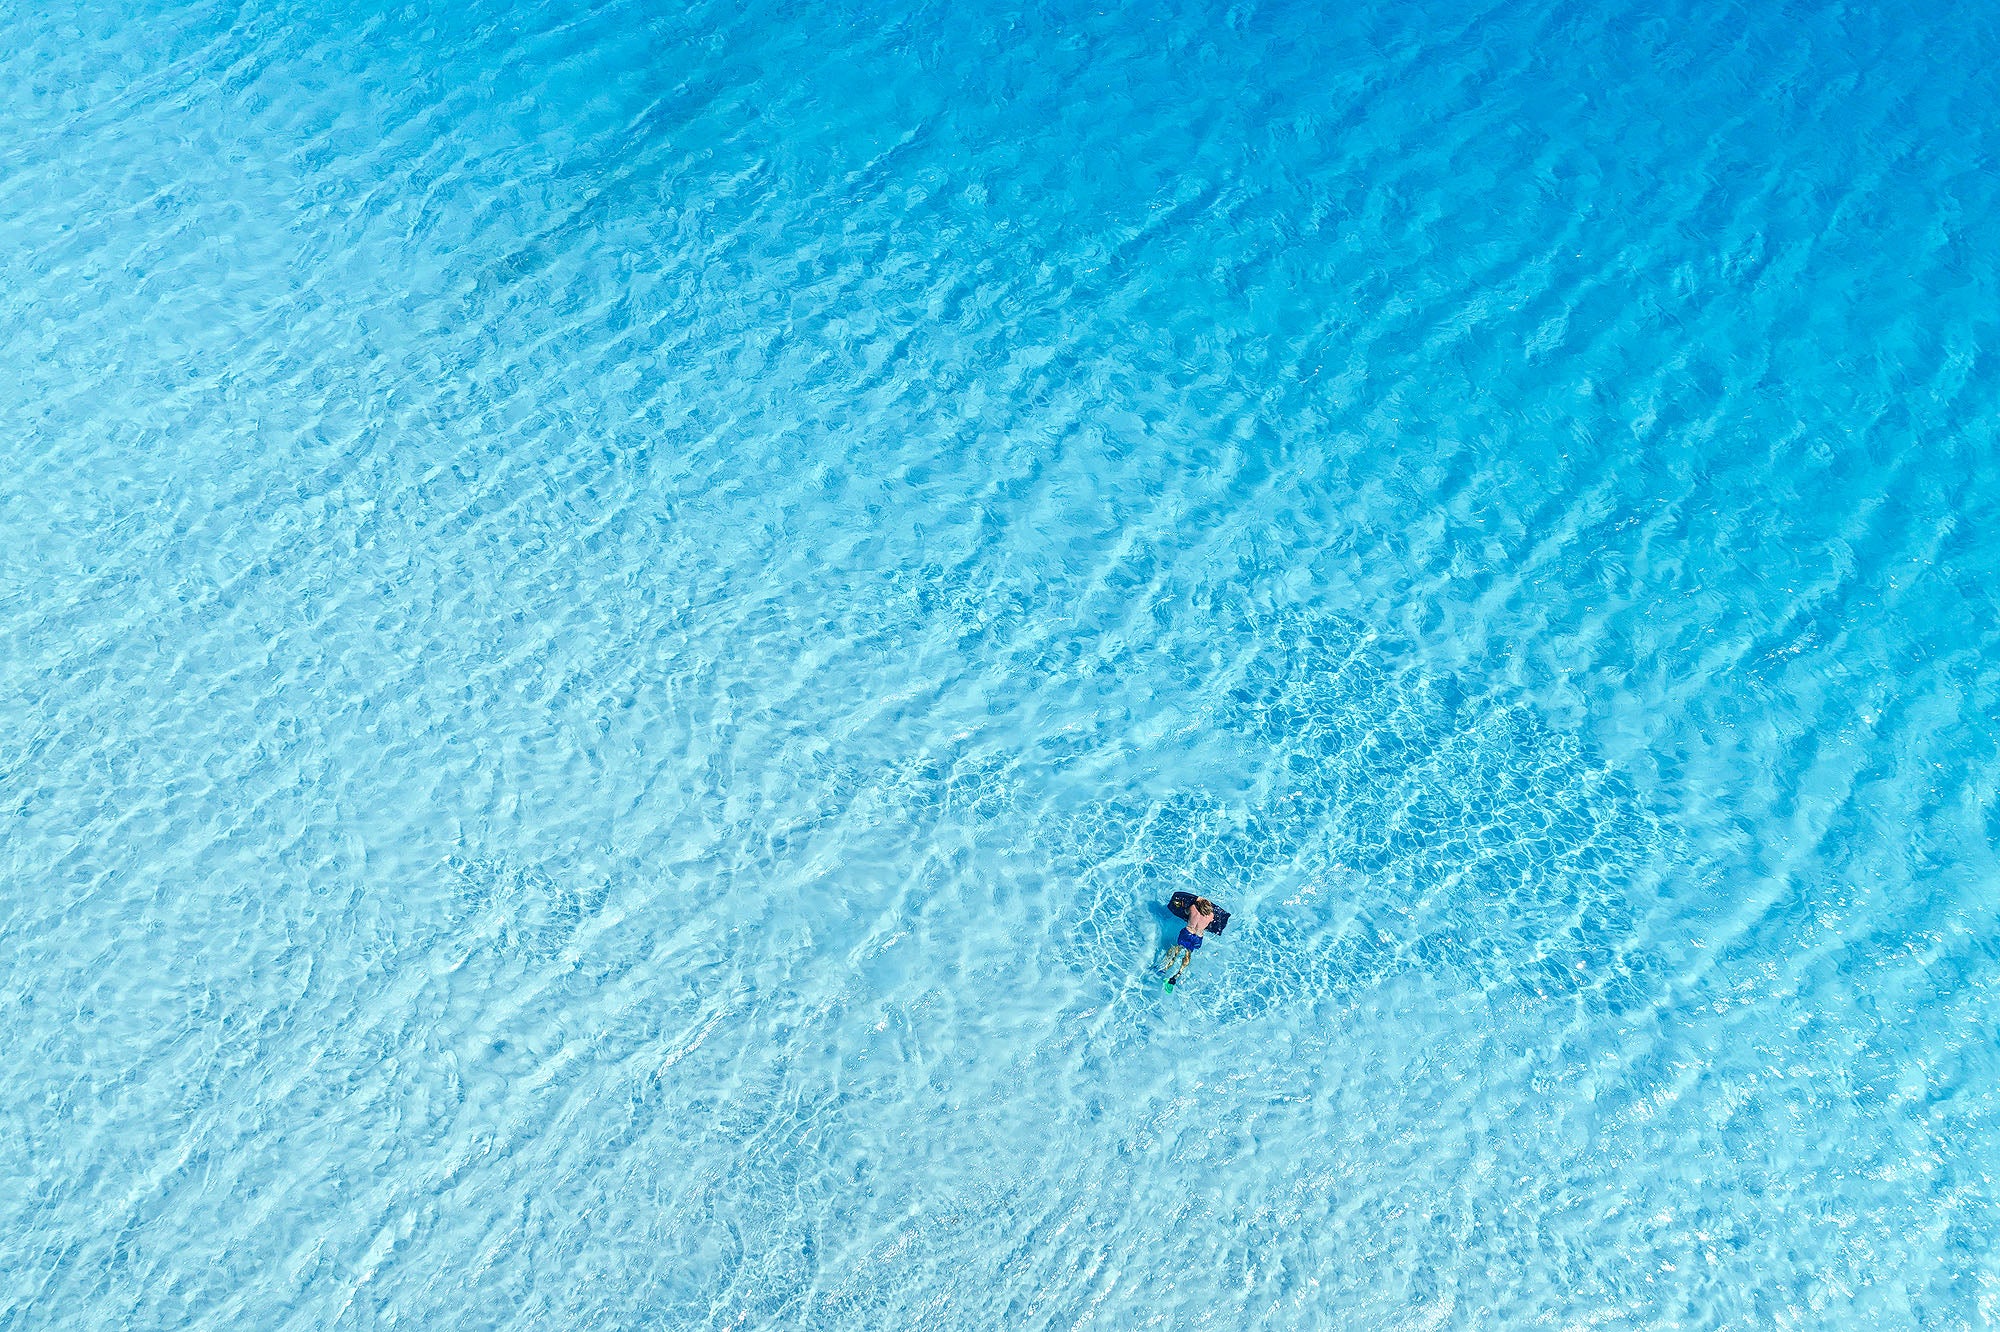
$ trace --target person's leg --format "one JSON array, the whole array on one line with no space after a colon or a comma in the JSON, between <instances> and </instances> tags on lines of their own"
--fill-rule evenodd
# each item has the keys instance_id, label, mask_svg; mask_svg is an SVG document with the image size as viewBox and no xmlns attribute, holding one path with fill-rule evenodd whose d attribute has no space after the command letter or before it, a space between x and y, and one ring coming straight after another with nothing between
<instances>
[{"instance_id":1,"label":"person's leg","mask_svg":"<svg viewBox=\"0 0 2000 1332\"><path fill-rule=\"evenodd\" d=\"M1176 954L1185 954L1186 950L1177 943L1169 946L1157 963L1155 968L1156 972L1164 975L1172 970L1176 959Z\"/></svg>"}]
</instances>

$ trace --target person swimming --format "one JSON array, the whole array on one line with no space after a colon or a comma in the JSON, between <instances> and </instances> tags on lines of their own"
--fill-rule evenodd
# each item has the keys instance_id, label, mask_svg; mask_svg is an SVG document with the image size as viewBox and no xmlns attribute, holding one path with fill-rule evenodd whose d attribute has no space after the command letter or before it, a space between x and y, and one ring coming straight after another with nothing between
<instances>
[{"instance_id":1,"label":"person swimming","mask_svg":"<svg viewBox=\"0 0 2000 1332\"><path fill-rule=\"evenodd\" d=\"M1172 989L1185 972L1195 951L1201 947L1203 936L1215 915L1215 907L1203 896L1194 900L1188 910L1188 925L1180 930L1176 942L1167 949L1157 969L1163 973L1171 969L1173 973L1165 980L1165 988ZM1178 953L1178 968L1174 965Z\"/></svg>"}]
</instances>

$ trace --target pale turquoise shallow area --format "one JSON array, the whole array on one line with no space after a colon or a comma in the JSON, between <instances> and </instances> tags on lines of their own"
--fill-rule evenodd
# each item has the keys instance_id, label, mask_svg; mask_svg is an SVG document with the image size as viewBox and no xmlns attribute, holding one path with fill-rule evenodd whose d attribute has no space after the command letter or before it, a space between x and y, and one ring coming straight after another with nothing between
<instances>
[{"instance_id":1,"label":"pale turquoise shallow area","mask_svg":"<svg viewBox=\"0 0 2000 1332\"><path fill-rule=\"evenodd\" d=\"M56 4L0 10L0 1328L1984 1328L2000 1322L2000 764L2000 129L2000 21L1991 5L1648 4L676 5ZM1171 999L1145 978L1176 888L1215 895L1237 918Z\"/></svg>"}]
</instances>

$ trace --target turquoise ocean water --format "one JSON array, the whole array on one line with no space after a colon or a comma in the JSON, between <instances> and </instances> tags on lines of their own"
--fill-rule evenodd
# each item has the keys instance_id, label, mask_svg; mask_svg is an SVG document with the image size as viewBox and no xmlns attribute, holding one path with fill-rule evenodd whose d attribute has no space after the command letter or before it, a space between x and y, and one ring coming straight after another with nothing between
<instances>
[{"instance_id":1,"label":"turquoise ocean water","mask_svg":"<svg viewBox=\"0 0 2000 1332\"><path fill-rule=\"evenodd\" d=\"M2000 1324L2000 622L2000 9L1975 3L908 4L158 3L0 6L0 1328L1959 1329ZM1235 911L1173 998L1145 979L1182 887Z\"/></svg>"}]
</instances>

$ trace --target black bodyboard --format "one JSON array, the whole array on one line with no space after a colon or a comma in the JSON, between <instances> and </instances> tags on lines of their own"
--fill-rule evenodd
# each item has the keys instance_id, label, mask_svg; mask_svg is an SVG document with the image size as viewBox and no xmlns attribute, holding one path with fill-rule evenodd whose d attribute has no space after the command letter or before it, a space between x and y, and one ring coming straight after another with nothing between
<instances>
[{"instance_id":1,"label":"black bodyboard","mask_svg":"<svg viewBox=\"0 0 2000 1332\"><path fill-rule=\"evenodd\" d=\"M1192 906L1198 895L1183 891L1176 891L1170 898L1168 908L1171 913L1184 921L1188 920ZM1230 912L1216 905L1213 917L1205 932L1211 935L1221 935L1230 920Z\"/></svg>"}]
</instances>

